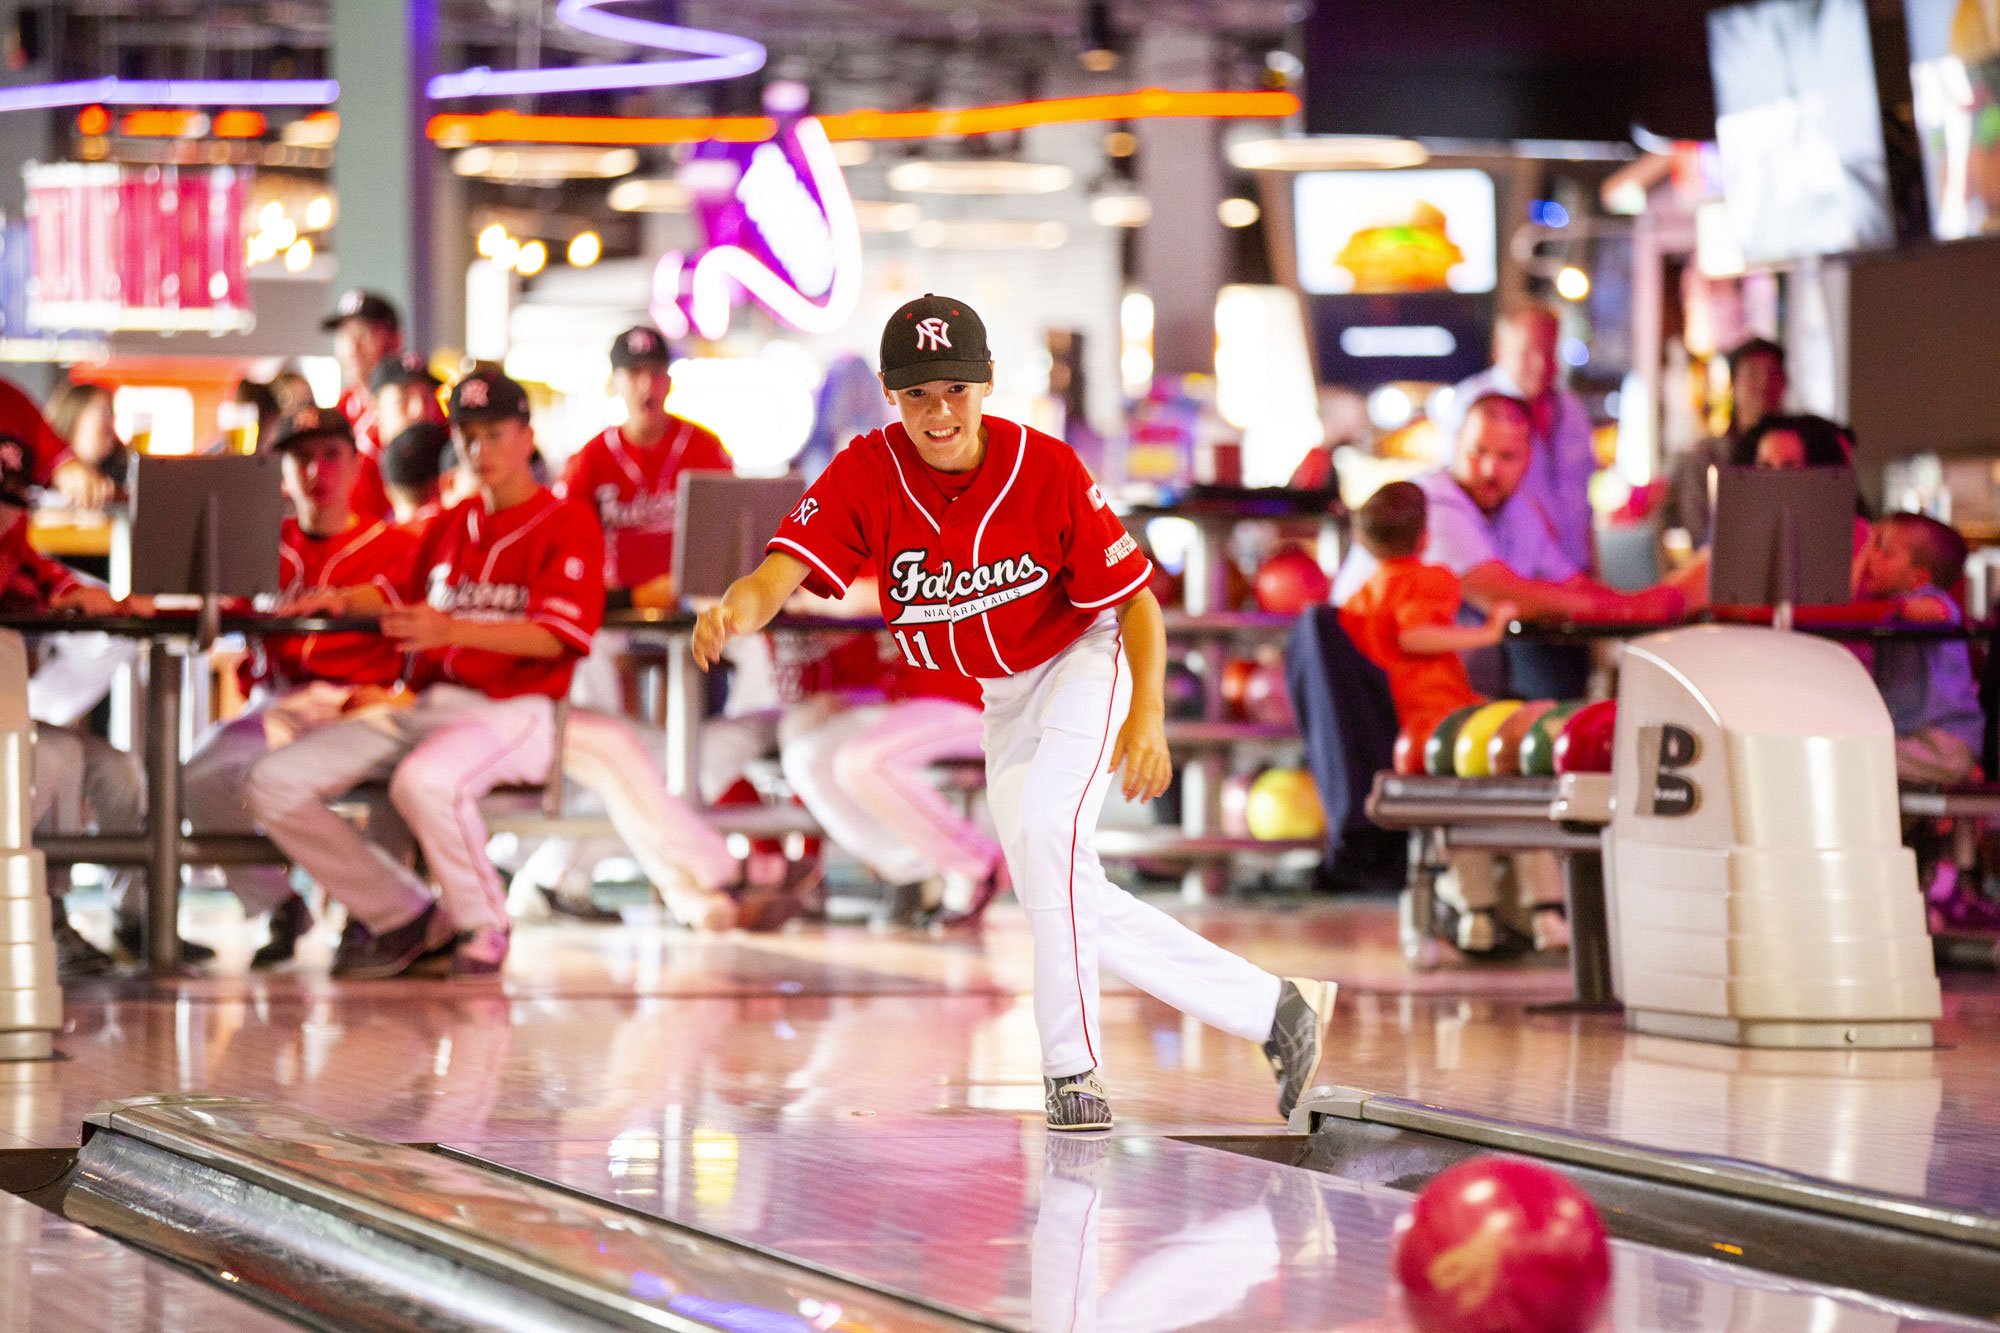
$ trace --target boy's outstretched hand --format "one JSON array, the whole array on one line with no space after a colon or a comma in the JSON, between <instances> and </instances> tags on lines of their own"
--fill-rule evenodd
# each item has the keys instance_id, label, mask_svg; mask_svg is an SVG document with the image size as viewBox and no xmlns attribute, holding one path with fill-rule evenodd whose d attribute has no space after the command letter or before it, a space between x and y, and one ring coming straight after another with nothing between
<instances>
[{"instance_id":1,"label":"boy's outstretched hand","mask_svg":"<svg viewBox=\"0 0 2000 1333\"><path fill-rule=\"evenodd\" d=\"M1172 777L1172 763L1164 733L1163 719L1160 710L1135 708L1129 714L1117 737L1106 771L1117 773L1123 767L1121 790L1126 800L1135 802L1151 800L1165 791Z\"/></svg>"},{"instance_id":2,"label":"boy's outstretched hand","mask_svg":"<svg viewBox=\"0 0 2000 1333\"><path fill-rule=\"evenodd\" d=\"M694 630L692 644L694 656L698 666L705 671L720 660L723 647L740 633L736 614L725 598L699 612Z\"/></svg>"}]
</instances>

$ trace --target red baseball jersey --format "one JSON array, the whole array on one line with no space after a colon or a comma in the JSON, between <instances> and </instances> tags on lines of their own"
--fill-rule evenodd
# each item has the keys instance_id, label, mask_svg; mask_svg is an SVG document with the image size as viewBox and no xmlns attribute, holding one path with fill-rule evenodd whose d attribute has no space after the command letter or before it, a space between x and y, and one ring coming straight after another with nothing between
<instances>
[{"instance_id":1,"label":"red baseball jersey","mask_svg":"<svg viewBox=\"0 0 2000 1333\"><path fill-rule=\"evenodd\" d=\"M458 647L419 654L411 680L419 688L438 682L457 683L499 699L536 693L559 698L567 692L575 661L588 653L603 616L602 535L590 510L541 488L525 501L492 514L477 495L449 509L430 524L420 543L413 582L404 591L454 616L469 620L528 621L552 630L567 651L557 658L539 659Z\"/></svg>"},{"instance_id":2,"label":"red baseball jersey","mask_svg":"<svg viewBox=\"0 0 2000 1333\"><path fill-rule=\"evenodd\" d=\"M354 513L366 521L392 518L393 511L379 467L381 448L372 403L361 386L349 385L340 395L335 407L353 426L360 463L349 501Z\"/></svg>"},{"instance_id":3,"label":"red baseball jersey","mask_svg":"<svg viewBox=\"0 0 2000 1333\"><path fill-rule=\"evenodd\" d=\"M26 510L17 510L14 519L0 535L0 610L27 613L48 611L52 599L82 582L73 571L35 550L29 542L30 518Z\"/></svg>"},{"instance_id":4,"label":"red baseball jersey","mask_svg":"<svg viewBox=\"0 0 2000 1333\"><path fill-rule=\"evenodd\" d=\"M1003 677L1043 664L1076 640L1100 611L1124 602L1144 588L1153 568L1107 505L1074 450L1061 441L1003 418L986 416L987 452L975 480L953 499L942 490L899 422L857 439L840 452L766 547L806 562L810 591L837 597L869 561L879 577L884 618L909 665L977 677Z\"/></svg>"},{"instance_id":5,"label":"red baseball jersey","mask_svg":"<svg viewBox=\"0 0 2000 1333\"><path fill-rule=\"evenodd\" d=\"M732 463L718 438L705 427L671 416L666 436L653 447L633 446L620 427L611 427L579 449L569 458L556 493L594 507L606 537L605 576L608 586L630 588L671 572L679 475L686 471L730 471Z\"/></svg>"},{"instance_id":6,"label":"red baseball jersey","mask_svg":"<svg viewBox=\"0 0 2000 1333\"><path fill-rule=\"evenodd\" d=\"M359 519L337 535L326 537L309 536L294 518L286 518L281 529L280 578L282 592L289 596L311 589L373 586L393 604L400 604L414 566L418 543L413 534L378 520ZM402 677L406 656L393 642L375 633L345 632L271 637L262 641L259 675L288 688L316 680L359 685L389 685Z\"/></svg>"},{"instance_id":7,"label":"red baseball jersey","mask_svg":"<svg viewBox=\"0 0 2000 1333\"><path fill-rule=\"evenodd\" d=\"M0 438L11 438L26 447L29 456L23 460L23 469L34 486L51 486L56 468L70 457L68 446L48 423L34 403L19 387L4 378L0 378Z\"/></svg>"}]
</instances>

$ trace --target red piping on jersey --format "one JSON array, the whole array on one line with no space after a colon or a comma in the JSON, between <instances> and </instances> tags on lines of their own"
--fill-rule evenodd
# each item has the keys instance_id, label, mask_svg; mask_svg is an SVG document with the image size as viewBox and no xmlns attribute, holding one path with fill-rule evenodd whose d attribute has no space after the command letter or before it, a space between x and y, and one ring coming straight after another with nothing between
<instances>
[{"instance_id":1,"label":"red piping on jersey","mask_svg":"<svg viewBox=\"0 0 2000 1333\"><path fill-rule=\"evenodd\" d=\"M1088 1009L1082 986L1074 901L1075 856L1079 837L1081 812L1088 799L1088 788L1095 783L1108 741L1112 717L1115 711L1117 674L1122 652L1122 631L1114 638L1114 663L1105 724L1099 750L1073 816L1071 849L1069 859L1068 886L1069 911L1072 930L1072 957L1086 1046L1094 1069L1098 1062L1088 1030Z\"/></svg>"},{"instance_id":2,"label":"red piping on jersey","mask_svg":"<svg viewBox=\"0 0 2000 1333\"><path fill-rule=\"evenodd\" d=\"M985 527L1008 493L1017 478L1026 452L1025 427L1015 423L1017 432L1015 461L1006 482L989 506L976 529L972 550L972 563L976 569L980 563L980 550ZM979 617L995 662L1007 676L1015 673L1001 655L993 633L990 615L982 612Z\"/></svg>"}]
</instances>

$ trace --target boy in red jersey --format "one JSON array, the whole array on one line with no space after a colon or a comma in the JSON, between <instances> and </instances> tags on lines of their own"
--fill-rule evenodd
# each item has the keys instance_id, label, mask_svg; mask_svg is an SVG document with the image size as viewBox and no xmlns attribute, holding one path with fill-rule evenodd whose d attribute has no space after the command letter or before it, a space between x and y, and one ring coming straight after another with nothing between
<instances>
[{"instance_id":1,"label":"boy in red jersey","mask_svg":"<svg viewBox=\"0 0 2000 1333\"><path fill-rule=\"evenodd\" d=\"M334 964L338 974L357 977L396 976L428 953L450 951L454 975L488 975L502 968L510 942L502 888L484 848L488 837L477 801L495 786L545 780L553 756L553 710L602 616L601 537L589 511L554 496L533 479L534 439L525 390L496 371L462 379L453 392L451 417L479 490L428 526L396 607L382 593L356 589L349 610L380 610L382 633L414 657L411 703L336 722L268 754L251 768L245 793L250 811L286 854L349 909L353 921ZM436 898L422 881L327 806L358 784L386 779L395 808L418 840L440 892Z\"/></svg>"},{"instance_id":2,"label":"boy in red jersey","mask_svg":"<svg viewBox=\"0 0 2000 1333\"><path fill-rule=\"evenodd\" d=\"M247 834L256 831L244 798L249 769L269 751L329 723L390 701L399 688L406 658L396 644L378 634L352 632L269 637L246 665L253 688L251 707L211 732L185 766L183 796L186 817L202 833ZM281 612L292 614L346 614L359 606L397 605L417 549L417 537L397 526L359 515L353 507L354 478L362 462L350 424L338 411L309 407L283 420L270 447L282 458L283 487L295 514L285 519L280 534ZM270 913L270 938L251 959L255 969L289 960L312 919L282 866L238 866L225 869L225 881L251 915ZM371 817L370 832L382 843L385 831L380 819Z\"/></svg>"},{"instance_id":3,"label":"boy in red jersey","mask_svg":"<svg viewBox=\"0 0 2000 1333\"><path fill-rule=\"evenodd\" d=\"M1230 953L1108 881L1092 847L1094 824L1115 771L1127 799L1148 800L1164 790L1172 773L1163 724L1164 627L1158 604L1146 587L1152 569L1068 445L982 411L993 373L983 323L966 303L928 294L893 313L881 339L881 379L902 420L854 442L835 459L769 543L764 562L700 615L693 644L698 664L712 665L729 639L764 627L801 583L821 595L841 595L864 565L876 567L886 619L906 662L922 670L952 669L982 679L989 804L1034 938L1035 999L1049 1128L1066 1131L1109 1128L1108 1096L1099 1077L1098 962L1156 997L1224 1030L1262 1043L1278 1074L1280 1113L1288 1116L1317 1066L1334 994L1330 982L1280 979Z\"/></svg>"}]
</instances>

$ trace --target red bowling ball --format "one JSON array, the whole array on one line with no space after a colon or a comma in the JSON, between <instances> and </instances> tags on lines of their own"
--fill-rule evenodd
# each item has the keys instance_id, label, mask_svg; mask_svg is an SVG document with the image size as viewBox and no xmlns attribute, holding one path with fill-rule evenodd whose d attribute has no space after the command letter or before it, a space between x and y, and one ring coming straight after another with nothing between
<instances>
[{"instance_id":1,"label":"red bowling ball","mask_svg":"<svg viewBox=\"0 0 2000 1333\"><path fill-rule=\"evenodd\" d=\"M1291 704L1282 663L1265 663L1258 666L1250 675L1243 689L1242 710L1247 720L1269 726L1296 727L1296 718Z\"/></svg>"},{"instance_id":2,"label":"red bowling ball","mask_svg":"<svg viewBox=\"0 0 2000 1333\"><path fill-rule=\"evenodd\" d=\"M1553 747L1554 766L1557 773L1609 773L1612 768L1616 712L1615 700L1601 700L1579 709L1565 724Z\"/></svg>"},{"instance_id":3,"label":"red bowling ball","mask_svg":"<svg viewBox=\"0 0 2000 1333\"><path fill-rule=\"evenodd\" d=\"M1326 603L1331 591L1330 580L1313 556L1301 549L1294 547L1275 552L1259 569L1254 579L1254 593L1259 607L1266 612L1297 616L1310 606Z\"/></svg>"},{"instance_id":4,"label":"red bowling ball","mask_svg":"<svg viewBox=\"0 0 2000 1333\"><path fill-rule=\"evenodd\" d=\"M1224 663L1220 685L1220 692L1226 713L1233 718L1241 718L1245 711L1245 696L1248 683L1258 669L1258 663L1252 658L1234 658Z\"/></svg>"},{"instance_id":5,"label":"red bowling ball","mask_svg":"<svg viewBox=\"0 0 2000 1333\"><path fill-rule=\"evenodd\" d=\"M1595 1327L1610 1294L1610 1249L1602 1220L1590 1198L1558 1171L1513 1158L1481 1157L1457 1164L1436 1176L1397 1225L1392 1269L1407 1312L1419 1333L1581 1333Z\"/></svg>"},{"instance_id":6,"label":"red bowling ball","mask_svg":"<svg viewBox=\"0 0 2000 1333\"><path fill-rule=\"evenodd\" d=\"M1393 749L1392 767L1395 773L1406 776L1420 776L1424 773L1425 749L1430 730L1427 726L1412 730L1406 729L1399 733Z\"/></svg>"}]
</instances>

